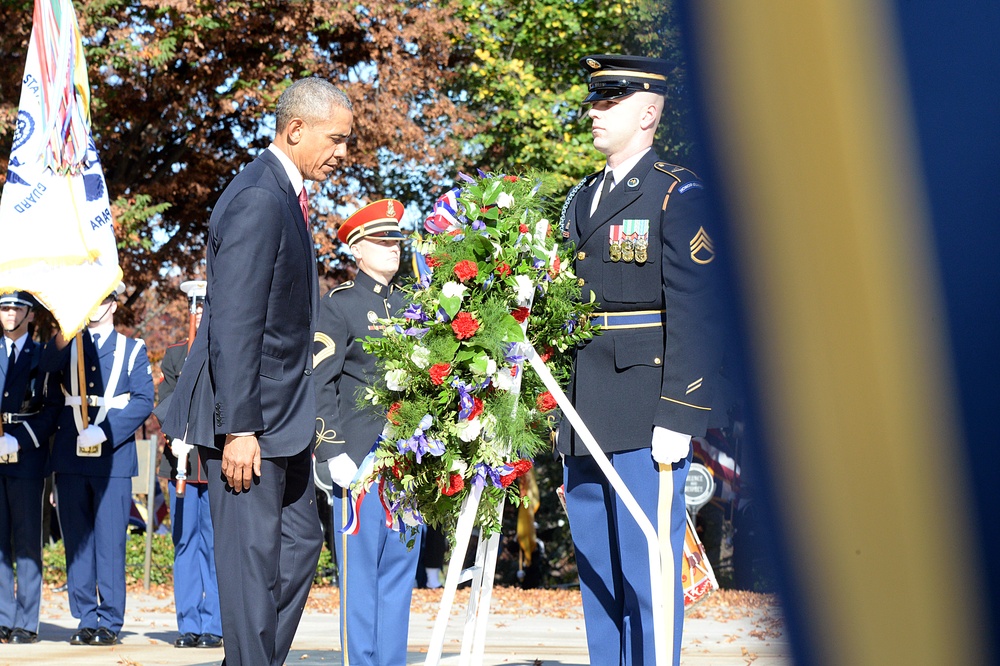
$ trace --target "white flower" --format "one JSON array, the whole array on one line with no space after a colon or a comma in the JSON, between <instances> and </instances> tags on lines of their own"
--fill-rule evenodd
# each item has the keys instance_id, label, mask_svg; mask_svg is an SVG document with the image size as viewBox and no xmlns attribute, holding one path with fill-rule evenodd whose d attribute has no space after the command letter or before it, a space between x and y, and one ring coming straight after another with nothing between
<instances>
[{"instance_id":1,"label":"white flower","mask_svg":"<svg viewBox=\"0 0 1000 666\"><path fill-rule=\"evenodd\" d=\"M510 392L513 382L513 378L510 371L510 367L505 367L500 368L492 377L492 385L498 390Z\"/></svg>"},{"instance_id":2,"label":"white flower","mask_svg":"<svg viewBox=\"0 0 1000 666\"><path fill-rule=\"evenodd\" d=\"M409 382L409 378L404 369L394 369L386 372L385 379L387 388L392 391L401 391L405 389Z\"/></svg>"},{"instance_id":3,"label":"white flower","mask_svg":"<svg viewBox=\"0 0 1000 666\"><path fill-rule=\"evenodd\" d=\"M450 471L457 473L464 476L468 469L468 465L464 460L460 459L455 459L452 464Z\"/></svg>"},{"instance_id":4,"label":"white flower","mask_svg":"<svg viewBox=\"0 0 1000 666\"><path fill-rule=\"evenodd\" d=\"M497 207L502 209L510 206L514 203L514 199L511 195L506 192L501 192L498 197L496 203Z\"/></svg>"},{"instance_id":5,"label":"white flower","mask_svg":"<svg viewBox=\"0 0 1000 666\"><path fill-rule=\"evenodd\" d=\"M466 286L457 282L451 281L444 284L441 289L441 292L444 297L454 297L463 298L467 290Z\"/></svg>"},{"instance_id":6,"label":"white flower","mask_svg":"<svg viewBox=\"0 0 1000 666\"><path fill-rule=\"evenodd\" d=\"M410 357L413 363L418 367L425 370L430 364L430 350L425 347L419 345L414 347Z\"/></svg>"},{"instance_id":7,"label":"white flower","mask_svg":"<svg viewBox=\"0 0 1000 666\"><path fill-rule=\"evenodd\" d=\"M534 294L535 286L532 280L528 277L524 275L516 275L515 280L516 295L519 305L527 305L531 300Z\"/></svg>"},{"instance_id":8,"label":"white flower","mask_svg":"<svg viewBox=\"0 0 1000 666\"><path fill-rule=\"evenodd\" d=\"M479 437L482 429L482 425L479 418L477 417L471 420L463 421L456 424L456 430L460 439L465 442L471 442Z\"/></svg>"}]
</instances>

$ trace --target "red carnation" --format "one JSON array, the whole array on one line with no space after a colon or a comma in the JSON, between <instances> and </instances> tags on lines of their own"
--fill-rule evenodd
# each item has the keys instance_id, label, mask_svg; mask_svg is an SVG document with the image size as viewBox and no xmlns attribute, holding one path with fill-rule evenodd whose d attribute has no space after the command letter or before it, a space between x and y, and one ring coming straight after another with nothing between
<instances>
[{"instance_id":1,"label":"red carnation","mask_svg":"<svg viewBox=\"0 0 1000 666\"><path fill-rule=\"evenodd\" d=\"M450 236L456 236L462 233L462 229L454 229L448 232L449 237Z\"/></svg>"},{"instance_id":2,"label":"red carnation","mask_svg":"<svg viewBox=\"0 0 1000 666\"><path fill-rule=\"evenodd\" d=\"M540 355L540 360L543 362L547 362L551 357L554 352L554 348L548 345L545 349L544 353Z\"/></svg>"},{"instance_id":3,"label":"red carnation","mask_svg":"<svg viewBox=\"0 0 1000 666\"><path fill-rule=\"evenodd\" d=\"M480 415L483 411L484 406L483 402L480 398L473 396L473 406L467 419L469 421L471 421Z\"/></svg>"},{"instance_id":4,"label":"red carnation","mask_svg":"<svg viewBox=\"0 0 1000 666\"><path fill-rule=\"evenodd\" d=\"M481 206L480 212L484 214L488 212L489 208L485 206L483 206L482 208Z\"/></svg>"},{"instance_id":5,"label":"red carnation","mask_svg":"<svg viewBox=\"0 0 1000 666\"><path fill-rule=\"evenodd\" d=\"M513 469L511 473L500 477L502 487L506 488L514 481L528 472L532 467L532 461L525 459L517 461L513 466Z\"/></svg>"},{"instance_id":6,"label":"red carnation","mask_svg":"<svg viewBox=\"0 0 1000 666\"><path fill-rule=\"evenodd\" d=\"M441 265L441 261L435 255L430 255L425 258L425 262L428 267L433 268L437 267Z\"/></svg>"},{"instance_id":7,"label":"red carnation","mask_svg":"<svg viewBox=\"0 0 1000 666\"><path fill-rule=\"evenodd\" d=\"M515 309L511 314L515 320L519 323L523 323L528 317L530 313L529 308L521 306Z\"/></svg>"},{"instance_id":8,"label":"red carnation","mask_svg":"<svg viewBox=\"0 0 1000 666\"><path fill-rule=\"evenodd\" d=\"M519 232L525 234L529 233L529 229L527 225L522 223L519 226Z\"/></svg>"},{"instance_id":9,"label":"red carnation","mask_svg":"<svg viewBox=\"0 0 1000 666\"><path fill-rule=\"evenodd\" d=\"M401 402L394 402L390 407L386 415L387 420L394 425L400 425L400 421L394 418L401 408Z\"/></svg>"},{"instance_id":10,"label":"red carnation","mask_svg":"<svg viewBox=\"0 0 1000 666\"><path fill-rule=\"evenodd\" d=\"M517 182L518 178L519 177L511 175L507 175L503 178L508 182Z\"/></svg>"},{"instance_id":11,"label":"red carnation","mask_svg":"<svg viewBox=\"0 0 1000 666\"><path fill-rule=\"evenodd\" d=\"M558 276L560 270L561 264L560 259L557 255L554 260L551 268L549 272L550 277L554 278Z\"/></svg>"},{"instance_id":12,"label":"red carnation","mask_svg":"<svg viewBox=\"0 0 1000 666\"><path fill-rule=\"evenodd\" d=\"M470 314L464 311L459 313L451 323L451 327L459 341L470 338L475 334L479 327L479 322Z\"/></svg>"},{"instance_id":13,"label":"red carnation","mask_svg":"<svg viewBox=\"0 0 1000 666\"><path fill-rule=\"evenodd\" d=\"M464 282L478 275L478 267L475 262L468 260L464 260L457 263L454 268L453 271L456 277L462 282Z\"/></svg>"},{"instance_id":14,"label":"red carnation","mask_svg":"<svg viewBox=\"0 0 1000 666\"><path fill-rule=\"evenodd\" d=\"M510 266L505 261L497 266L496 271L500 277L505 277L510 275L512 271Z\"/></svg>"},{"instance_id":15,"label":"red carnation","mask_svg":"<svg viewBox=\"0 0 1000 666\"><path fill-rule=\"evenodd\" d=\"M451 473L447 480L447 485L446 487L442 481L440 488L443 495L450 496L454 495L464 489L465 484L462 476L457 473Z\"/></svg>"},{"instance_id":16,"label":"red carnation","mask_svg":"<svg viewBox=\"0 0 1000 666\"><path fill-rule=\"evenodd\" d=\"M432 382L436 385L441 385L449 374L451 369L449 363L438 363L433 365L429 369L429 374Z\"/></svg>"},{"instance_id":17,"label":"red carnation","mask_svg":"<svg viewBox=\"0 0 1000 666\"><path fill-rule=\"evenodd\" d=\"M557 408L557 402L549 391L545 391L536 398L536 403L540 412L547 412Z\"/></svg>"}]
</instances>

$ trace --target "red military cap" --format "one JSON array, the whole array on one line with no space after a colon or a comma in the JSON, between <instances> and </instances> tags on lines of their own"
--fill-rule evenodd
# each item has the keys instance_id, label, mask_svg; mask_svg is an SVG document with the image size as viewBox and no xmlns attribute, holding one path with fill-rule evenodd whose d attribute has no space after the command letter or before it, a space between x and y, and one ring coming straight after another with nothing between
<instances>
[{"instance_id":1,"label":"red military cap","mask_svg":"<svg viewBox=\"0 0 1000 666\"><path fill-rule=\"evenodd\" d=\"M369 237L400 239L404 238L399 226L399 222L403 215L404 206L400 201L393 199L382 199L369 204L352 214L340 227L337 234L339 240L350 246L362 238Z\"/></svg>"}]
</instances>

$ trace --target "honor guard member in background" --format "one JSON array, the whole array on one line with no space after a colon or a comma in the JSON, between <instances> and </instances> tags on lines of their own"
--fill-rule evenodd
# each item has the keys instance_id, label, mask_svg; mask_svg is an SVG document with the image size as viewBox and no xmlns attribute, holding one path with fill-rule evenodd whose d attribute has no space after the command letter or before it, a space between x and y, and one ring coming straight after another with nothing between
<instances>
[{"instance_id":1,"label":"honor guard member in background","mask_svg":"<svg viewBox=\"0 0 1000 666\"><path fill-rule=\"evenodd\" d=\"M29 327L34 318L35 298L26 292L17 291L0 295L0 320L3 330L0 361L0 390L2 394L0 405L0 483L0 641L14 643L34 643L38 641L39 612L42 586L42 519L44 480L48 473L49 438L55 425L56 412L53 405L43 405L44 374L39 371L41 346L32 339Z\"/></svg>"},{"instance_id":2,"label":"honor guard member in background","mask_svg":"<svg viewBox=\"0 0 1000 666\"><path fill-rule=\"evenodd\" d=\"M69 642L74 645L115 645L124 620L126 597L125 554L131 499L131 478L138 473L135 435L153 409L154 387L144 342L116 332L113 320L124 285L120 284L95 310L85 330L73 340L67 340L59 332L43 351L41 369L52 374L49 390L57 379L64 396L51 456L58 500L59 520L65 542L70 610L80 623ZM82 349L85 386L80 387L80 354ZM85 421L81 405L85 400L87 413Z\"/></svg>"},{"instance_id":3,"label":"honor guard member in background","mask_svg":"<svg viewBox=\"0 0 1000 666\"><path fill-rule=\"evenodd\" d=\"M562 234L576 245L575 269L585 300L592 291L601 307L596 318L604 332L577 351L569 396L602 448L661 536L667 654L679 664L683 615L681 567L685 529L684 486L691 458L690 438L704 434L711 411L713 386L720 367L714 288L714 250L702 182L689 170L661 161L651 146L665 101L669 68L665 61L643 57L596 55L580 61L590 73L588 104L595 147L607 157L606 167L571 190L563 210ZM568 422L559 429L558 448L564 456L565 497L579 569L590 659L592 664L656 664L646 539Z\"/></svg>"},{"instance_id":4,"label":"honor guard member in background","mask_svg":"<svg viewBox=\"0 0 1000 666\"><path fill-rule=\"evenodd\" d=\"M161 470L169 479L170 504L174 553L174 593L177 624L180 635L173 644L179 648L197 647L212 648L222 646L222 629L212 524L206 481L197 448L174 436L164 448ZM160 408L173 392L195 333L201 321L207 284L203 279L183 282L180 287L188 297L190 305L189 338L167 348L161 362L162 381L159 386L157 415L159 419Z\"/></svg>"},{"instance_id":5,"label":"honor guard member in background","mask_svg":"<svg viewBox=\"0 0 1000 666\"><path fill-rule=\"evenodd\" d=\"M349 246L359 270L354 280L335 287L321 299L314 348L318 414L317 421L316 473L320 478L328 474L333 486L333 530L337 560L340 565L342 663L348 666L372 665L391 666L406 663L409 609L419 555L419 542L411 550L395 531L385 525L385 513L376 498L361 503L357 534L343 534L350 502L350 482L383 429L384 418L357 406L358 389L369 385L376 369L375 358L363 349L362 340L369 336L380 336L384 327L378 320L400 314L405 306L403 294L390 283L399 268L403 204L388 198L371 203L350 216L337 232L339 240Z\"/></svg>"}]
</instances>

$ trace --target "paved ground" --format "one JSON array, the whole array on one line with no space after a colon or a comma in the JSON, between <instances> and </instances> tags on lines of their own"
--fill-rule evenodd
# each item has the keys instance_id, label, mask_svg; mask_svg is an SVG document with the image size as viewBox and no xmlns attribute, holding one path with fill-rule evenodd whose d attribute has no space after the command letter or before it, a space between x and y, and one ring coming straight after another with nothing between
<instances>
[{"instance_id":1,"label":"paved ground","mask_svg":"<svg viewBox=\"0 0 1000 666\"><path fill-rule=\"evenodd\" d=\"M206 666L222 663L223 649L178 649L171 646L177 635L170 590L151 593L130 592L121 644L107 648L68 645L68 640L78 623L70 616L66 594L45 591L42 610L41 641L34 645L0 645L0 665L45 664L93 664L131 666L173 665ZM578 592L498 590L489 622L484 666L520 664L531 666L583 666L589 664ZM724 591L716 593L688 612L682 660L683 666L791 666L790 650L780 614L769 597ZM322 587L315 591L298 631L287 665L340 664L336 592ZM410 623L408 664L423 664L433 625L440 591L416 591ZM457 665L465 606L460 589L446 639L442 665Z\"/></svg>"}]
</instances>

